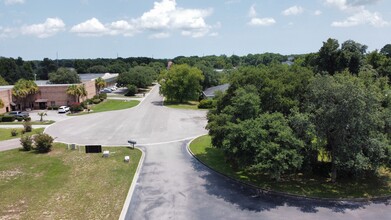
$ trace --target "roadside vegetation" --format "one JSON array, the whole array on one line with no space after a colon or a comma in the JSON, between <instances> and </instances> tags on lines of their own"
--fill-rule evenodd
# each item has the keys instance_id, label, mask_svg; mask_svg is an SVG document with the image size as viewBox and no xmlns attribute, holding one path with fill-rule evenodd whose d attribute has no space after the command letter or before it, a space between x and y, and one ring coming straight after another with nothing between
<instances>
[{"instance_id":1,"label":"roadside vegetation","mask_svg":"<svg viewBox=\"0 0 391 220\"><path fill-rule=\"evenodd\" d=\"M19 138L23 135L32 135L42 133L44 130L44 128L40 128L32 129L32 131L30 132L25 132L25 129L23 128L0 128L0 141L2 141L12 139Z\"/></svg>"},{"instance_id":2,"label":"roadside vegetation","mask_svg":"<svg viewBox=\"0 0 391 220\"><path fill-rule=\"evenodd\" d=\"M137 168L138 162L141 156L141 151L124 147L102 148L110 151L110 156L103 159L101 154L85 154L83 146L80 150L67 150L64 144L55 143L50 153L38 154L33 151L22 151L18 149L0 152L0 190L2 194L0 202L0 217L7 219L51 219L55 218L62 219L118 219L133 177ZM129 164L123 161L126 154L131 158Z\"/></svg>"},{"instance_id":3,"label":"roadside vegetation","mask_svg":"<svg viewBox=\"0 0 391 220\"><path fill-rule=\"evenodd\" d=\"M89 114L94 113L109 111L121 110L131 108L137 106L140 102L141 101L133 100L112 100L108 99L95 105L91 105L89 113L88 111L80 112L72 114L68 114L69 116L73 116Z\"/></svg>"},{"instance_id":4,"label":"roadside vegetation","mask_svg":"<svg viewBox=\"0 0 391 220\"><path fill-rule=\"evenodd\" d=\"M240 181L263 189L303 196L326 198L369 198L387 196L391 196L391 172L390 168L380 167L378 176L374 176L371 178L344 179L336 183L332 183L330 177L322 177L315 175L310 175L301 173L297 173L286 176L277 183L267 175L257 175L243 168L235 168L227 162L223 151L212 146L210 136L206 135L194 140L190 145L190 150L198 159L211 168L227 176Z\"/></svg>"}]
</instances>

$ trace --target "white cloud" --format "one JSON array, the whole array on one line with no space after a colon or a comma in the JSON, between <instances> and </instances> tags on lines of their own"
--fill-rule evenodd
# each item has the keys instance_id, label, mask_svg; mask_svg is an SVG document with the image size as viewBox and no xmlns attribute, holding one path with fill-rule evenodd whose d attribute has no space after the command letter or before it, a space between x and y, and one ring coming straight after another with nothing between
<instances>
[{"instance_id":1,"label":"white cloud","mask_svg":"<svg viewBox=\"0 0 391 220\"><path fill-rule=\"evenodd\" d=\"M282 14L286 16L293 15L298 15L304 12L304 9L300 6L293 6L283 11Z\"/></svg>"},{"instance_id":2,"label":"white cloud","mask_svg":"<svg viewBox=\"0 0 391 220\"><path fill-rule=\"evenodd\" d=\"M382 19L382 18L377 12L373 13L366 10L363 10L359 12L354 14L343 21L336 21L332 23L332 26L337 27L347 27L356 26L364 24L369 24L375 27L382 27L390 24L390 22L388 22Z\"/></svg>"},{"instance_id":3,"label":"white cloud","mask_svg":"<svg viewBox=\"0 0 391 220\"><path fill-rule=\"evenodd\" d=\"M248 23L248 25L253 26L270 26L276 23L275 19L270 17L262 18L257 17L257 13L255 7L255 5L252 5L249 10L249 12L248 14L251 19L250 20Z\"/></svg>"},{"instance_id":4,"label":"white cloud","mask_svg":"<svg viewBox=\"0 0 391 220\"><path fill-rule=\"evenodd\" d=\"M45 38L53 36L59 32L64 31L65 29L65 25L63 21L61 19L57 18L47 18L45 22L40 24L35 24L21 27L20 30L23 35L31 35L35 36L39 38Z\"/></svg>"},{"instance_id":5,"label":"white cloud","mask_svg":"<svg viewBox=\"0 0 391 220\"><path fill-rule=\"evenodd\" d=\"M248 24L252 26L270 26L276 23L275 19L271 18L252 18Z\"/></svg>"},{"instance_id":6,"label":"white cloud","mask_svg":"<svg viewBox=\"0 0 391 220\"><path fill-rule=\"evenodd\" d=\"M175 0L163 0L160 2L155 2L154 7L150 10L146 12L140 17L132 21L139 30L145 30L165 32L175 30L181 31L182 35L186 36L197 37L202 37L207 35L211 30L213 26L206 24L205 18L212 14L212 9L186 9L178 7Z\"/></svg>"},{"instance_id":7,"label":"white cloud","mask_svg":"<svg viewBox=\"0 0 391 220\"><path fill-rule=\"evenodd\" d=\"M317 9L314 13L314 15L318 16L322 14L322 11L318 10Z\"/></svg>"},{"instance_id":8,"label":"white cloud","mask_svg":"<svg viewBox=\"0 0 391 220\"><path fill-rule=\"evenodd\" d=\"M215 29L222 25L218 22L216 26L213 26L206 23L205 18L212 14L212 9L188 9L177 7L177 4L175 0L162 0L158 2L154 2L154 7L137 18L131 19L127 21L125 20L116 21L106 24L101 23L97 18L93 18L77 25L73 26L70 31L81 36L92 36L115 35L132 36L137 33L144 32L152 32L149 38L165 38L171 36L173 31L179 31L183 36L198 37L208 36L212 29Z\"/></svg>"},{"instance_id":9,"label":"white cloud","mask_svg":"<svg viewBox=\"0 0 391 220\"><path fill-rule=\"evenodd\" d=\"M25 2L25 0L4 0L4 4L7 5L24 4Z\"/></svg>"},{"instance_id":10,"label":"white cloud","mask_svg":"<svg viewBox=\"0 0 391 220\"><path fill-rule=\"evenodd\" d=\"M348 27L368 24L375 27L382 27L390 25L389 21L384 20L379 12L372 12L366 9L365 5L372 4L378 2L378 0L325 0L325 4L331 6L335 7L345 13L350 15L344 20L340 21L334 21L331 25L335 27Z\"/></svg>"},{"instance_id":11,"label":"white cloud","mask_svg":"<svg viewBox=\"0 0 391 220\"><path fill-rule=\"evenodd\" d=\"M159 39L166 38L170 37L170 34L166 32L162 32L154 34L153 34L149 36L149 38L154 39Z\"/></svg>"},{"instance_id":12,"label":"white cloud","mask_svg":"<svg viewBox=\"0 0 391 220\"><path fill-rule=\"evenodd\" d=\"M252 5L249 10L249 14L248 12L249 16L250 17L252 18L257 17L257 13L255 9L255 5Z\"/></svg>"},{"instance_id":13,"label":"white cloud","mask_svg":"<svg viewBox=\"0 0 391 220\"><path fill-rule=\"evenodd\" d=\"M99 20L95 18L91 18L91 19L76 25L72 27L70 31L79 35L84 36L101 36L107 34L109 34L109 29L104 26Z\"/></svg>"}]
</instances>

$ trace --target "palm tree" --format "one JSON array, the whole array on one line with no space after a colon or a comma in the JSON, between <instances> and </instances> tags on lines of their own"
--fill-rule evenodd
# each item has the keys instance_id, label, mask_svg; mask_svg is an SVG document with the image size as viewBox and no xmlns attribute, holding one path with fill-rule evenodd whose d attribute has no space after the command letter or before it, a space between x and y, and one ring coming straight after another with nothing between
<instances>
[{"instance_id":1,"label":"palm tree","mask_svg":"<svg viewBox=\"0 0 391 220\"><path fill-rule=\"evenodd\" d=\"M2 99L0 99L0 108L3 108L4 107L4 103Z\"/></svg>"},{"instance_id":2,"label":"palm tree","mask_svg":"<svg viewBox=\"0 0 391 220\"><path fill-rule=\"evenodd\" d=\"M97 89L97 91L99 91L104 87L106 86L106 82L103 78L99 77L100 78L95 79L95 85Z\"/></svg>"},{"instance_id":3,"label":"palm tree","mask_svg":"<svg viewBox=\"0 0 391 220\"><path fill-rule=\"evenodd\" d=\"M26 105L25 104L25 100L26 100L28 96L35 94L39 91L39 89L37 85L34 81L30 80L20 79L20 80L16 82L12 90L12 95L17 99L21 99L23 103L23 109Z\"/></svg>"},{"instance_id":4,"label":"palm tree","mask_svg":"<svg viewBox=\"0 0 391 220\"><path fill-rule=\"evenodd\" d=\"M88 93L87 92L84 84L79 84L81 85L72 85L68 86L67 91L66 89L67 94L71 95L75 97L75 102L80 102L80 97L83 97L87 96Z\"/></svg>"}]
</instances>

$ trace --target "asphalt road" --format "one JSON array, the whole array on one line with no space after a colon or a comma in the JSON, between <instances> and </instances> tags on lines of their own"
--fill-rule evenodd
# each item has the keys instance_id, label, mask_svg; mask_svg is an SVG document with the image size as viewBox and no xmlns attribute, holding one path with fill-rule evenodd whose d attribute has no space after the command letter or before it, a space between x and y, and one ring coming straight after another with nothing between
<instances>
[{"instance_id":1,"label":"asphalt road","mask_svg":"<svg viewBox=\"0 0 391 220\"><path fill-rule=\"evenodd\" d=\"M218 174L201 164L188 153L186 147L187 141L142 147L146 154L144 164L125 219L152 219L227 219L237 220L258 219L271 219L275 220L298 219L302 220L309 219L342 219L374 219L378 220L391 218L391 210L390 201L385 201L373 203L351 202L329 202L287 198L260 194L254 190L242 186Z\"/></svg>"},{"instance_id":2,"label":"asphalt road","mask_svg":"<svg viewBox=\"0 0 391 220\"><path fill-rule=\"evenodd\" d=\"M136 140L138 144L144 145L175 141L184 139L206 133L205 127L206 125L206 111L182 110L173 109L162 106L162 98L159 94L157 85L149 94L140 105L134 108L123 110L91 114L80 117L75 115L70 119L59 122L47 128L45 132L56 138L56 141L80 144L122 145L126 145L128 139L132 139Z\"/></svg>"},{"instance_id":3,"label":"asphalt road","mask_svg":"<svg viewBox=\"0 0 391 220\"><path fill-rule=\"evenodd\" d=\"M186 149L186 145L191 137L206 133L204 128L206 123L204 111L176 110L161 106L162 97L159 96L157 86L151 93L138 107L126 110L88 115L59 122L49 127L46 132L56 137L58 141L70 143L87 144L122 145L127 144L127 139L131 138L137 140L138 144L145 152L145 160L125 219L251 219L381 219L391 219L391 201L385 201L369 203L339 202L326 202L301 199L291 199L261 194L251 189L246 188L213 172L189 155Z\"/></svg>"}]
</instances>

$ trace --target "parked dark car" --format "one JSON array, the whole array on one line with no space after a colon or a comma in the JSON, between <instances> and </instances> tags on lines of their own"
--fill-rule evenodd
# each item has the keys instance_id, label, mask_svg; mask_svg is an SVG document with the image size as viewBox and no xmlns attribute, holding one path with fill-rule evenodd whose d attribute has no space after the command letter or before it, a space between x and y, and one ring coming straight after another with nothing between
<instances>
[{"instance_id":1,"label":"parked dark car","mask_svg":"<svg viewBox=\"0 0 391 220\"><path fill-rule=\"evenodd\" d=\"M7 115L11 115L15 116L15 119L21 119L23 120L28 118L29 117L29 113L27 112L16 111L12 111L8 113L7 114Z\"/></svg>"}]
</instances>

